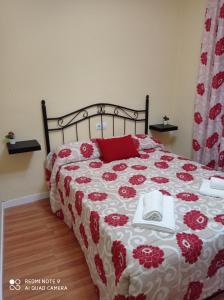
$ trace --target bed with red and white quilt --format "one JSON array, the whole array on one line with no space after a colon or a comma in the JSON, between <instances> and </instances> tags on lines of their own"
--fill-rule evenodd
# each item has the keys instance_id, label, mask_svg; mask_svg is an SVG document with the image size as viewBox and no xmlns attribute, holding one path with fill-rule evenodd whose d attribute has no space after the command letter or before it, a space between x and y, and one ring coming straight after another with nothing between
<instances>
[{"instance_id":1,"label":"bed with red and white quilt","mask_svg":"<svg viewBox=\"0 0 224 300\"><path fill-rule=\"evenodd\" d=\"M203 178L208 179L212 176L223 176L222 173L164 150L164 148L146 135L138 135L133 137L141 157L102 163L99 150L95 141L77 142L62 145L48 155L46 166L47 181L50 191L50 199L52 211L74 230L75 235L79 242L86 259L92 279L101 300L188 300L205 299L220 290L224 290L224 199L201 195L199 189ZM175 234L160 232L147 228L133 227L132 222L140 195L153 190L160 190L163 194L172 196L175 204L175 221L176 227Z\"/></svg>"}]
</instances>

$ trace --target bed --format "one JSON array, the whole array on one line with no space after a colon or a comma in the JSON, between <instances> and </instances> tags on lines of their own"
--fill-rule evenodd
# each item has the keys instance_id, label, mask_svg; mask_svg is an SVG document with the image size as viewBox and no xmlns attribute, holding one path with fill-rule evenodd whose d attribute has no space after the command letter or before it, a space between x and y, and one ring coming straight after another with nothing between
<instances>
[{"instance_id":1,"label":"bed","mask_svg":"<svg viewBox=\"0 0 224 300\"><path fill-rule=\"evenodd\" d=\"M162 145L148 136L148 120L149 100L147 95L144 110L135 110L107 103L99 103L60 117L49 118L47 114L46 103L42 100L42 108L47 152L46 171L46 178L50 193L51 210L68 225L72 228L84 254L97 292L100 300L160 300L179 299L188 300L205 299L218 292L224 290L224 199L204 196L198 192L202 179L214 176L224 176L221 172L214 171L207 167L165 150ZM132 136L139 151L140 157L103 163L100 157L99 149L96 142L91 135L91 125L90 118L99 117L102 123L105 117L113 118L113 132L117 117L124 121L124 134L126 134L126 122L131 120L134 124L134 132ZM160 190L164 195L173 195L175 207L176 233L172 234L133 226L132 221L139 197L144 192L148 192L156 189ZM55 131L62 131L63 143L55 149L51 151L49 133ZM78 124L83 121L87 122L90 141L78 141ZM70 126L75 126L76 142L65 143L64 132ZM137 122L144 122L144 133L136 132ZM56 127L49 127L50 121L56 122ZM89 112L89 108L97 110ZM103 129L100 134L103 138Z\"/></svg>"}]
</instances>

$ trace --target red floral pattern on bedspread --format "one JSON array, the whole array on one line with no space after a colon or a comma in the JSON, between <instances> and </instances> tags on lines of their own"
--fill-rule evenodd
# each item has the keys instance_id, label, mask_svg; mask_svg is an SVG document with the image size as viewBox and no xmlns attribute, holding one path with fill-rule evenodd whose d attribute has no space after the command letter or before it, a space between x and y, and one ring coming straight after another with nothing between
<instances>
[{"instance_id":1,"label":"red floral pattern on bedspread","mask_svg":"<svg viewBox=\"0 0 224 300\"><path fill-rule=\"evenodd\" d=\"M122 273L126 267L126 249L124 245L119 241L118 242L117 240L113 242L111 251L112 253L112 259L115 271L115 280L116 286L119 281L122 274Z\"/></svg>"},{"instance_id":2,"label":"red floral pattern on bedspread","mask_svg":"<svg viewBox=\"0 0 224 300\"><path fill-rule=\"evenodd\" d=\"M146 300L158 297L158 290L162 299L203 299L208 296L208 289L212 293L222 286L223 279L221 278L224 266L224 255L221 242L224 231L224 217L223 212L224 200L200 195L199 190L202 179L212 176L222 176L222 174L202 165L191 161L187 158L168 153L158 147L153 151L149 150L150 157L146 159L136 158L103 164L99 159L94 158L90 160L66 162L69 157L65 157L65 164L58 164L61 158L56 158L53 169L50 169L51 197L56 190L55 197L59 202L52 200L56 214L68 224L73 227L76 237L81 245L89 267L94 283L98 288L101 300ZM170 195L174 198L176 225L176 234L171 234L131 225L139 197L142 193L151 191L156 189L160 190L163 195ZM184 283L183 288L176 290L180 280ZM211 284L210 279L218 282L215 286ZM141 154L149 154L144 152L140 150ZM154 278L160 278L159 283Z\"/></svg>"},{"instance_id":3,"label":"red floral pattern on bedspread","mask_svg":"<svg viewBox=\"0 0 224 300\"><path fill-rule=\"evenodd\" d=\"M145 267L146 268L158 268L160 264L164 261L164 254L163 250L158 247L151 246L147 245L142 245L140 246L139 246L133 250L133 256L134 258L139 260L139 263Z\"/></svg>"}]
</instances>

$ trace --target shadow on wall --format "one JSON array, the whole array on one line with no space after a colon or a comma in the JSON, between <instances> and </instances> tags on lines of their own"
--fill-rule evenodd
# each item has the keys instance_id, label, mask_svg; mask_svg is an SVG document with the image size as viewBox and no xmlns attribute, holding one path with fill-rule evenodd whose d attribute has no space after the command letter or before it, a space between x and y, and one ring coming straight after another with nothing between
<instances>
[{"instance_id":1,"label":"shadow on wall","mask_svg":"<svg viewBox=\"0 0 224 300\"><path fill-rule=\"evenodd\" d=\"M13 173L27 170L29 167L32 157L32 152L16 154L9 155L6 144L3 144L3 150L0 155L0 167L1 173L7 174L8 173Z\"/></svg>"},{"instance_id":2,"label":"shadow on wall","mask_svg":"<svg viewBox=\"0 0 224 300\"><path fill-rule=\"evenodd\" d=\"M172 146L175 145L176 139L177 139L176 135L171 132L168 133L166 132L163 133L163 132L158 133L154 131L150 131L151 135L155 138L159 140L164 145L165 145L166 148L172 150Z\"/></svg>"}]
</instances>

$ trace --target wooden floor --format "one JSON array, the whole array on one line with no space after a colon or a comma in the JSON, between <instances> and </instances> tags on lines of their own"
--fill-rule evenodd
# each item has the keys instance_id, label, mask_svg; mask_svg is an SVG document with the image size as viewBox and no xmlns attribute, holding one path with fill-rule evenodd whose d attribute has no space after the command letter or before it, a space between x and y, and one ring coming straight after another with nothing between
<instances>
[{"instance_id":1,"label":"wooden floor","mask_svg":"<svg viewBox=\"0 0 224 300\"><path fill-rule=\"evenodd\" d=\"M28 299L37 300L53 299L74 300L78 299L83 300L96 300L97 296L83 255L72 231L60 220L55 217L51 212L48 200L42 200L34 203L17 207L11 208L5 210L5 220L4 229L5 233L4 252L4 300L24 300ZM61 279L60 285L67 285L68 291L25 291L24 279L41 279L43 278L54 279ZM20 291L9 290L9 279L20 279L22 282ZM43 284L35 284L39 286L43 286Z\"/></svg>"},{"instance_id":2,"label":"wooden floor","mask_svg":"<svg viewBox=\"0 0 224 300\"><path fill-rule=\"evenodd\" d=\"M48 199L17 207L11 208L5 210L5 224L4 229L5 233L4 250L4 300L49 300L53 299L62 300L97 300L97 298L93 284L91 280L85 260L78 243L74 236L73 232L60 220L55 217L51 212ZM24 279L49 279L58 279L61 281L59 285L67 286L67 291L53 291L49 290L29 291L25 291ZM9 279L21 279L21 290L17 291L9 289ZM224 300L224 294L212 298L212 300ZM43 284L27 284L27 286L43 286Z\"/></svg>"}]
</instances>

